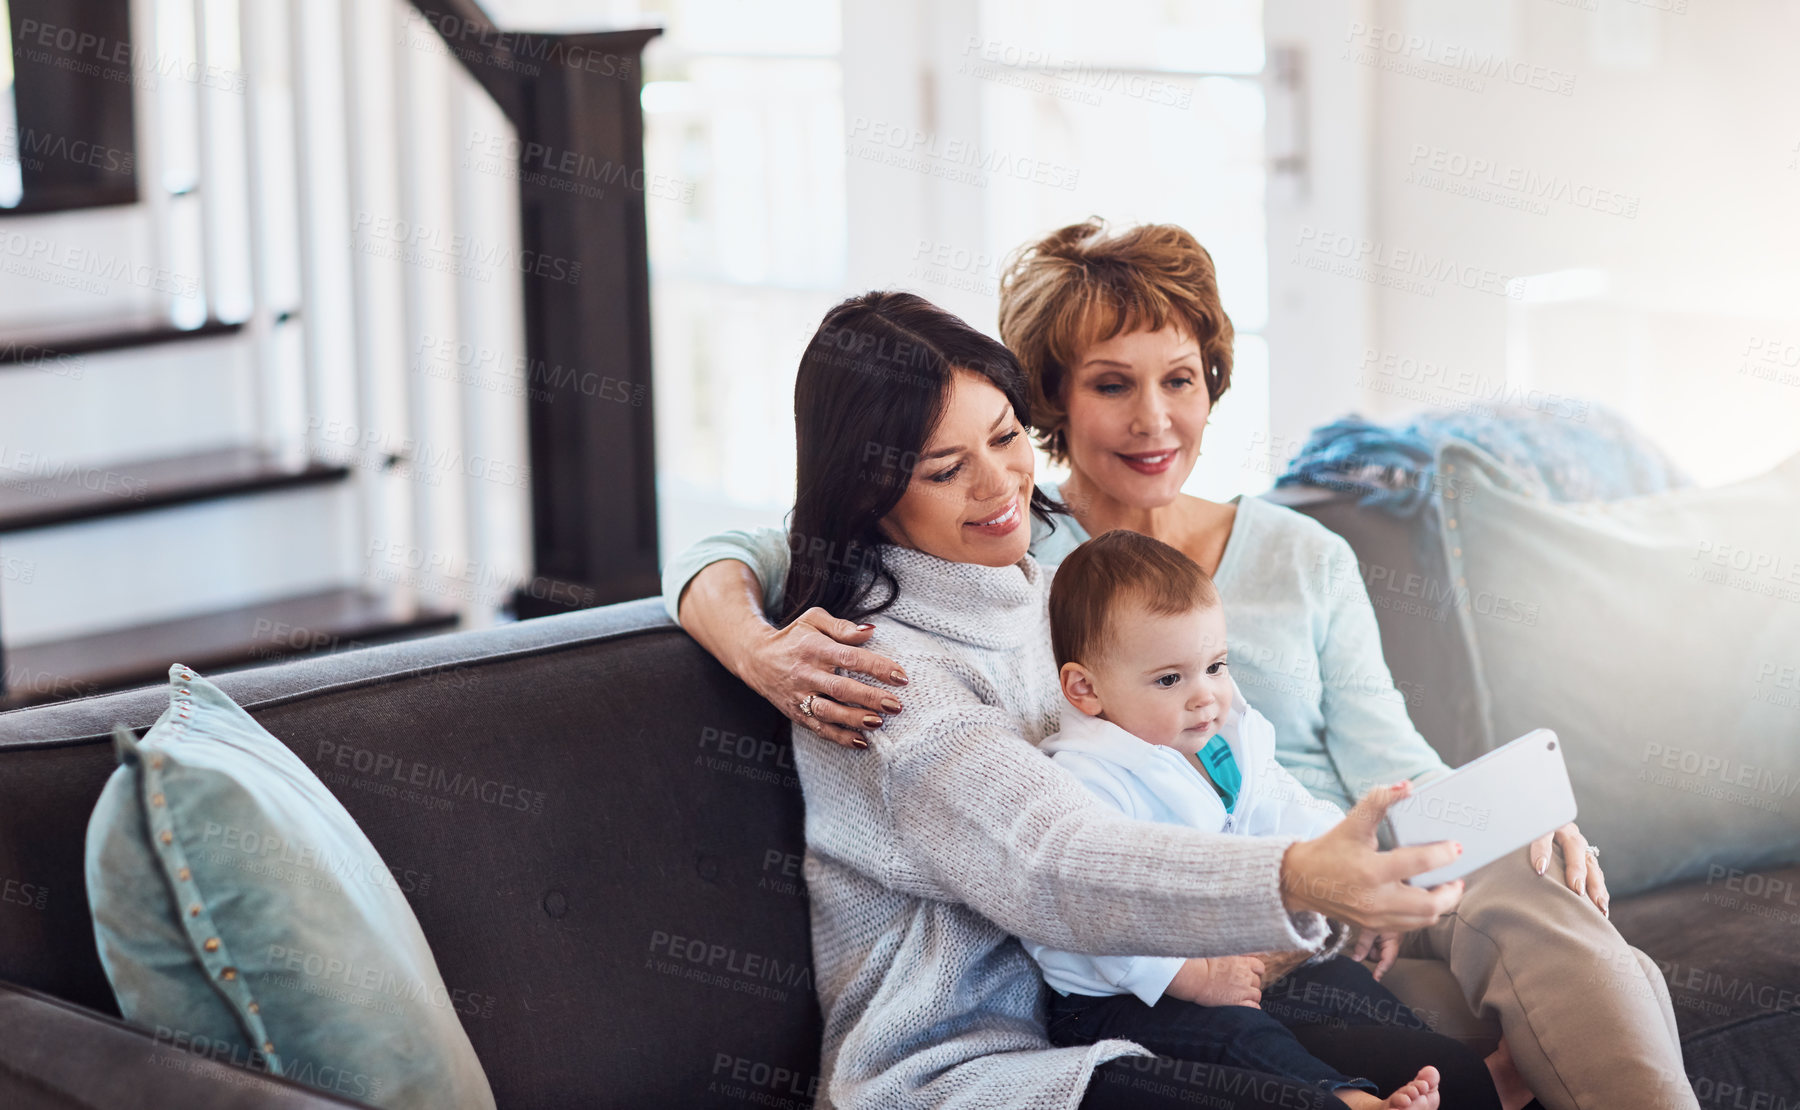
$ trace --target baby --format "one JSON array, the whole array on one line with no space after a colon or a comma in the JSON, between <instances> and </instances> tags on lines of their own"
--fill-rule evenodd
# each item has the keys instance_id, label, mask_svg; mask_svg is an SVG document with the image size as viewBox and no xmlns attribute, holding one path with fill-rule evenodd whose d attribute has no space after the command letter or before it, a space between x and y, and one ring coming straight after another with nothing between
<instances>
[{"instance_id":1,"label":"baby","mask_svg":"<svg viewBox=\"0 0 1800 1110\"><path fill-rule=\"evenodd\" d=\"M1132 818L1251 836L1317 837L1343 818L1336 806L1315 798L1274 760L1275 738L1269 722L1248 705L1228 673L1225 623L1220 598L1207 574L1181 551L1139 533L1119 529L1090 540L1071 554L1056 571L1049 600L1053 648L1065 697L1061 730L1040 747L1105 802ZM1345 1075L1312 1055L1293 1030L1385 1024L1370 1014L1400 1015L1404 1029L1421 1030L1408 1011L1356 960L1316 956L1285 978L1282 1005L1261 1008L1263 977L1277 957L1094 957L1059 951L1025 942L1051 988L1050 1036L1061 1045L1123 1036L1165 1055L1268 1072L1327 1088L1352 1107L1435 1107L1439 1072L1427 1066L1385 1101L1372 1094L1374 1082ZM1380 945L1383 971L1397 953L1397 936L1385 935L1358 946Z\"/></svg>"}]
</instances>

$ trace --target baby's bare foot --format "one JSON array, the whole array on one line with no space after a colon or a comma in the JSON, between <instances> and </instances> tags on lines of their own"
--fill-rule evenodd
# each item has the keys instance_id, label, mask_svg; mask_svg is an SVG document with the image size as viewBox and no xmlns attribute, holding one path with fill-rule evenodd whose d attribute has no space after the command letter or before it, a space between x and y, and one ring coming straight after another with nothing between
<instances>
[{"instance_id":1,"label":"baby's bare foot","mask_svg":"<svg viewBox=\"0 0 1800 1110\"><path fill-rule=\"evenodd\" d=\"M1435 1067L1427 1066L1422 1068L1413 1081L1393 1093L1384 1100L1360 1091L1345 1088L1333 1091L1340 1099L1355 1110L1437 1110L1440 1100L1439 1087L1440 1077Z\"/></svg>"},{"instance_id":2,"label":"baby's bare foot","mask_svg":"<svg viewBox=\"0 0 1800 1110\"><path fill-rule=\"evenodd\" d=\"M1413 1081L1390 1095L1384 1106L1397 1110L1437 1110L1440 1100L1439 1088L1440 1076L1435 1067L1427 1066L1422 1068Z\"/></svg>"}]
</instances>

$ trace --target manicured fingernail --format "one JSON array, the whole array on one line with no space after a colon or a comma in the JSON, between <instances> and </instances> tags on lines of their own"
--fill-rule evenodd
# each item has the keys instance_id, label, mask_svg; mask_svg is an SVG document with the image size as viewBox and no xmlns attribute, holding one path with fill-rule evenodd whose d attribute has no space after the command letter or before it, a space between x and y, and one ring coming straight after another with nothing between
<instances>
[{"instance_id":1,"label":"manicured fingernail","mask_svg":"<svg viewBox=\"0 0 1800 1110\"><path fill-rule=\"evenodd\" d=\"M881 703L884 710L891 714L899 713L902 709L902 705L896 699L890 698L883 698Z\"/></svg>"},{"instance_id":2,"label":"manicured fingernail","mask_svg":"<svg viewBox=\"0 0 1800 1110\"><path fill-rule=\"evenodd\" d=\"M870 746L866 740L859 738L853 738L852 742L858 749L866 749Z\"/></svg>"},{"instance_id":3,"label":"manicured fingernail","mask_svg":"<svg viewBox=\"0 0 1800 1110\"><path fill-rule=\"evenodd\" d=\"M856 625L856 631L861 632L871 631L875 626L871 623L864 623Z\"/></svg>"},{"instance_id":4,"label":"manicured fingernail","mask_svg":"<svg viewBox=\"0 0 1800 1110\"><path fill-rule=\"evenodd\" d=\"M1453 843L1453 846L1457 855L1463 854L1464 848L1460 843Z\"/></svg>"},{"instance_id":5,"label":"manicured fingernail","mask_svg":"<svg viewBox=\"0 0 1800 1110\"><path fill-rule=\"evenodd\" d=\"M864 715L863 722L864 727L872 729L881 727L883 723L882 718L872 713Z\"/></svg>"},{"instance_id":6,"label":"manicured fingernail","mask_svg":"<svg viewBox=\"0 0 1800 1110\"><path fill-rule=\"evenodd\" d=\"M908 680L904 672L897 669L891 672L890 677L897 684L906 685Z\"/></svg>"},{"instance_id":7,"label":"manicured fingernail","mask_svg":"<svg viewBox=\"0 0 1800 1110\"><path fill-rule=\"evenodd\" d=\"M1541 858L1535 862L1535 869L1538 875L1543 875L1547 867L1547 859Z\"/></svg>"}]
</instances>

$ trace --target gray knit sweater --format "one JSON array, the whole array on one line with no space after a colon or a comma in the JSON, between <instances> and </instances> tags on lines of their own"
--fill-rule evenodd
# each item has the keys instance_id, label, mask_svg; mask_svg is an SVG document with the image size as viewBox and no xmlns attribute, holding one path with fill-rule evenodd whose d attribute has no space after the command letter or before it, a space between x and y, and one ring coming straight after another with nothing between
<instances>
[{"instance_id":1,"label":"gray knit sweater","mask_svg":"<svg viewBox=\"0 0 1800 1110\"><path fill-rule=\"evenodd\" d=\"M951 1106L1069 1110L1079 1104L1095 1065L1145 1050L1123 1039L1057 1050L1046 1039L1039 973L1015 935L1065 950L1101 955L1207 956L1317 947L1328 935L1323 918L1283 910L1278 886L1282 855L1293 838L1250 838L1128 820L1098 801L1033 745L1058 727L1061 697L1050 647L1046 601L1050 574L1029 557L1006 569L960 564L890 545L882 552L900 587L869 645L906 668L905 710L871 733L868 752L842 748L796 726L793 736L805 795L815 975L824 1018L822 1109L913 1110Z\"/></svg>"}]
</instances>

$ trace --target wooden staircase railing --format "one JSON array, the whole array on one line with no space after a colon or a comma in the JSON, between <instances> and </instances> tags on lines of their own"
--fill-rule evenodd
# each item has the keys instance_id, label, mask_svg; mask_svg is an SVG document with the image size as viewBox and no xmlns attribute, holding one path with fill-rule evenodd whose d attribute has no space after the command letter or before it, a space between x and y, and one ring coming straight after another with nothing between
<instances>
[{"instance_id":1,"label":"wooden staircase railing","mask_svg":"<svg viewBox=\"0 0 1800 1110\"><path fill-rule=\"evenodd\" d=\"M660 30L653 28L570 34L500 31L472 0L412 0L413 6L516 127L519 141L507 154L518 161L522 259L556 260L523 274L526 354L530 367L543 369L544 388L527 397L536 580L514 595L513 610L522 617L659 593L643 125L640 102L642 49ZM627 388L590 389L591 383L610 381Z\"/></svg>"}]
</instances>

